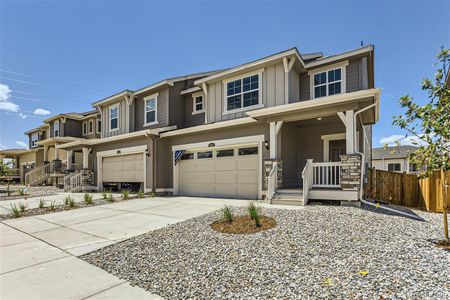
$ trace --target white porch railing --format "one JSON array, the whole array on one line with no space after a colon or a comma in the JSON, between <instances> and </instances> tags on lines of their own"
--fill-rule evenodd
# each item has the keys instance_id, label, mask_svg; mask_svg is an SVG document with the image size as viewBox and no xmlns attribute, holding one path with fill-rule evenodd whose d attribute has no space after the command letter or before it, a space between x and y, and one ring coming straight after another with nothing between
<instances>
[{"instance_id":1,"label":"white porch railing","mask_svg":"<svg viewBox=\"0 0 450 300\"><path fill-rule=\"evenodd\" d=\"M64 179L64 191L74 192L78 192L82 190L82 175L80 172L76 172L65 176Z\"/></svg>"},{"instance_id":2,"label":"white porch railing","mask_svg":"<svg viewBox=\"0 0 450 300\"><path fill-rule=\"evenodd\" d=\"M50 173L51 167L51 163L47 163L47 164L42 165L25 174L25 185L30 186L37 185L41 183L47 179Z\"/></svg>"},{"instance_id":3,"label":"white porch railing","mask_svg":"<svg viewBox=\"0 0 450 300\"><path fill-rule=\"evenodd\" d=\"M313 174L312 183L312 187L336 188L340 188L340 174L341 162L312 162Z\"/></svg>"},{"instance_id":4,"label":"white porch railing","mask_svg":"<svg viewBox=\"0 0 450 300\"><path fill-rule=\"evenodd\" d=\"M270 171L268 176L267 189L267 194L266 196L270 204L273 197L275 195L277 183L277 162L273 162L272 167Z\"/></svg>"},{"instance_id":5,"label":"white porch railing","mask_svg":"<svg viewBox=\"0 0 450 300\"><path fill-rule=\"evenodd\" d=\"M313 161L312 159L308 159L304 168L302 172L303 186L303 194L304 204L306 205L308 201L309 191L311 189L313 181Z\"/></svg>"}]
</instances>

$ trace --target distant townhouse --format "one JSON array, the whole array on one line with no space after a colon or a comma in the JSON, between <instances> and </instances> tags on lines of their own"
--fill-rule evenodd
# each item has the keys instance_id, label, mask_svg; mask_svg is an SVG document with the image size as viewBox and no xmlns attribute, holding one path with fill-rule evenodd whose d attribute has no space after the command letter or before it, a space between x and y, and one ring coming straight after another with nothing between
<instances>
[{"instance_id":1,"label":"distant townhouse","mask_svg":"<svg viewBox=\"0 0 450 300\"><path fill-rule=\"evenodd\" d=\"M411 153L412 154L419 148L415 146L404 145L406 146L392 146L388 147L374 148L372 152L372 166L376 169L394 172L399 172L414 173L419 172L417 168L410 160Z\"/></svg>"}]
</instances>

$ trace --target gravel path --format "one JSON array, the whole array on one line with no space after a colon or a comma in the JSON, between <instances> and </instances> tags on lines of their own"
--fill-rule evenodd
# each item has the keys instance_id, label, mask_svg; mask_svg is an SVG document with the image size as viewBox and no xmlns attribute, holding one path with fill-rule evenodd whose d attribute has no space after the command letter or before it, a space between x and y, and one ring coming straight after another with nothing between
<instances>
[{"instance_id":1,"label":"gravel path","mask_svg":"<svg viewBox=\"0 0 450 300\"><path fill-rule=\"evenodd\" d=\"M85 255L81 258L141 287L168 299L261 299L268 298L291 299L450 299L450 252L435 247L431 240L442 238L441 215L417 212L428 221L422 222L402 217L376 213L375 209L331 206L308 206L303 210L264 209L265 214L276 219L278 225L273 229L251 235L237 235L221 234L212 230L209 225L221 216L218 211L139 236Z\"/></svg>"},{"instance_id":2,"label":"gravel path","mask_svg":"<svg viewBox=\"0 0 450 300\"><path fill-rule=\"evenodd\" d=\"M10 185L11 196L7 196L7 189L6 185L0 185L0 201L12 200L24 198L24 195L20 195L19 189L23 189L26 193L26 198L37 197L43 197L57 194L57 193L63 191L54 186L39 186L29 187L18 185Z\"/></svg>"}]
</instances>

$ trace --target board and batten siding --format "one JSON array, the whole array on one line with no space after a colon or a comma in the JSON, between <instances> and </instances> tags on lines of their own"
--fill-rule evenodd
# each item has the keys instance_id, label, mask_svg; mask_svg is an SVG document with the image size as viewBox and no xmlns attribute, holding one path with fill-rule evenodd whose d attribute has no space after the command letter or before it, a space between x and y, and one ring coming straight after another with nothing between
<instances>
[{"instance_id":1,"label":"board and batten siding","mask_svg":"<svg viewBox=\"0 0 450 300\"><path fill-rule=\"evenodd\" d=\"M185 110L184 123L184 127L190 127L204 124L205 119L205 115L204 111L203 113L192 114L193 112L193 98L191 94L184 96Z\"/></svg>"},{"instance_id":2,"label":"board and batten siding","mask_svg":"<svg viewBox=\"0 0 450 300\"><path fill-rule=\"evenodd\" d=\"M284 82L285 78L284 68L282 62L271 66L265 67L262 73L262 78L259 83L263 85L260 91L262 94L262 103L265 108L285 104L284 96L285 90ZM207 106L208 114L208 123L212 123L222 121L240 118L246 116L245 112L239 112L235 113L223 114L225 102L224 82L226 80L210 84L208 88ZM292 89L293 96L297 93L296 89ZM244 77L247 74L243 74Z\"/></svg>"}]
</instances>

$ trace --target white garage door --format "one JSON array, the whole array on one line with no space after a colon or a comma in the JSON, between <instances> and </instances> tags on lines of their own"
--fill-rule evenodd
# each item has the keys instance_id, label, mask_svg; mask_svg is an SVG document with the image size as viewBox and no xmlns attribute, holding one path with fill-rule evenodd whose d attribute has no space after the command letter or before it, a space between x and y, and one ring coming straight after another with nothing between
<instances>
[{"instance_id":1,"label":"white garage door","mask_svg":"<svg viewBox=\"0 0 450 300\"><path fill-rule=\"evenodd\" d=\"M143 174L144 166L143 153L134 154L106 157L103 158L102 173L102 182L144 182Z\"/></svg>"},{"instance_id":2,"label":"white garage door","mask_svg":"<svg viewBox=\"0 0 450 300\"><path fill-rule=\"evenodd\" d=\"M195 152L186 152L179 162L179 175L178 186L180 195L186 195L210 197L239 198L258 199L259 166L260 162L258 150L258 147L237 147L214 150L207 150Z\"/></svg>"}]
</instances>

